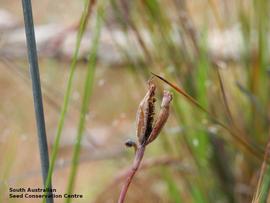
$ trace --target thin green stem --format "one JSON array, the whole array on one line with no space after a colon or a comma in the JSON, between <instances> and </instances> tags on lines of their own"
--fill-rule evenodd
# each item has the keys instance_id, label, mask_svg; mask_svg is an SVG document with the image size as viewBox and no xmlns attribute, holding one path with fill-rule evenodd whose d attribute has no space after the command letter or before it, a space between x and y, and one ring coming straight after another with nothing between
<instances>
[{"instance_id":1,"label":"thin green stem","mask_svg":"<svg viewBox=\"0 0 270 203\"><path fill-rule=\"evenodd\" d=\"M56 160L62 132L66 116L71 95L72 89L73 80L76 66L77 64L80 46L81 44L82 38L84 34L86 26L88 21L89 14L89 1L85 0L85 4L83 12L80 20L80 24L79 31L77 35L76 44L75 50L73 55L72 60L69 78L68 77L67 87L65 93L64 99L63 106L61 110L60 119L59 119L57 131L52 152L50 165L46 182L46 186L50 185L50 183L55 165ZM45 202L45 199L43 199L43 203Z\"/></svg>"},{"instance_id":2,"label":"thin green stem","mask_svg":"<svg viewBox=\"0 0 270 203\"><path fill-rule=\"evenodd\" d=\"M84 93L81 110L79 123L76 142L73 151L71 170L69 178L68 185L67 194L72 194L73 189L77 171L80 154L81 145L81 141L83 136L83 134L85 127L85 122L91 95L93 87L94 76L95 72L96 61L96 57L99 43L101 26L103 12L102 8L99 8L98 11L97 15L97 19L95 27L95 33L92 44L93 44L92 49L90 52L89 57L88 67L86 76L84 89ZM71 198L66 199L67 203L71 202Z\"/></svg>"}]
</instances>

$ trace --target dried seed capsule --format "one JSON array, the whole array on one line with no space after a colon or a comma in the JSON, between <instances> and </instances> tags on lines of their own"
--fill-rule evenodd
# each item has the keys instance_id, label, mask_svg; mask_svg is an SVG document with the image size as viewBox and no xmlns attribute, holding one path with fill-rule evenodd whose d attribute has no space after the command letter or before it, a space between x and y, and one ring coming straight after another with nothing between
<instances>
[{"instance_id":1,"label":"dried seed capsule","mask_svg":"<svg viewBox=\"0 0 270 203\"><path fill-rule=\"evenodd\" d=\"M162 129L166 122L169 116L170 110L170 103L172 99L172 94L168 91L164 91L163 96L162 102L161 105L161 109L158 116L151 133L146 143L147 144L148 144L155 140L158 135Z\"/></svg>"},{"instance_id":2,"label":"dried seed capsule","mask_svg":"<svg viewBox=\"0 0 270 203\"><path fill-rule=\"evenodd\" d=\"M137 132L136 133L140 144L141 144L145 143L149 136L152 130L155 109L154 104L155 100L154 95L155 97L155 93L156 85L151 82L149 82L149 85L148 90L145 96L141 102L138 109L136 119L137 126L136 130Z\"/></svg>"}]
</instances>

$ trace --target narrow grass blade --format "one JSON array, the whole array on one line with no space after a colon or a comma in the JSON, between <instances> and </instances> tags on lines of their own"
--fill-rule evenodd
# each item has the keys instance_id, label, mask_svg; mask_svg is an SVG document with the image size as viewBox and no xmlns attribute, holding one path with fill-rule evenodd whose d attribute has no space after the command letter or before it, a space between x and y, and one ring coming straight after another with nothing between
<instances>
[{"instance_id":1,"label":"narrow grass blade","mask_svg":"<svg viewBox=\"0 0 270 203\"><path fill-rule=\"evenodd\" d=\"M85 81L84 91L84 95L83 97L81 110L79 123L76 141L73 151L73 155L72 159L71 170L68 183L67 194L72 194L73 189L74 187L75 179L79 161L81 145L81 141L82 139L85 126L86 115L88 111L88 109L90 98L92 91L95 71L96 61L97 52L99 43L101 26L103 15L103 10L102 8L98 8L97 19L95 27L95 32L94 37L92 43L92 48L89 55L89 59L87 73ZM71 197L66 200L67 203L71 202Z\"/></svg>"},{"instance_id":2,"label":"narrow grass blade","mask_svg":"<svg viewBox=\"0 0 270 203\"><path fill-rule=\"evenodd\" d=\"M266 146L264 158L263 162L261 166L261 169L258 182L256 191L254 195L252 203L258 203L260 202L265 203L267 199L269 193L270 185L270 168L268 164L267 163L268 157L269 159L270 144L270 140L269 140Z\"/></svg>"},{"instance_id":3,"label":"narrow grass blade","mask_svg":"<svg viewBox=\"0 0 270 203\"><path fill-rule=\"evenodd\" d=\"M48 174L49 166L49 158L47 141L44 115L41 89L39 71L36 43L34 30L34 26L32 12L31 0L22 0L23 11L25 28L26 34L27 46L29 65L32 83L32 88L34 101L34 105L36 117L37 132L38 138L40 155L41 163L42 174L43 178L44 188L51 188L51 178ZM51 203L53 202L53 198L52 197L46 198L46 202ZM46 184L47 177L49 181L49 184Z\"/></svg>"},{"instance_id":4,"label":"narrow grass blade","mask_svg":"<svg viewBox=\"0 0 270 203\"><path fill-rule=\"evenodd\" d=\"M204 195L200 189L198 185L199 184L193 184L195 185L191 185L191 190L193 201L195 203L206 203L209 201L206 201L206 197L205 199Z\"/></svg>"},{"instance_id":5,"label":"narrow grass blade","mask_svg":"<svg viewBox=\"0 0 270 203\"><path fill-rule=\"evenodd\" d=\"M152 72L151 73L155 76L169 85L182 95L186 98L194 105L206 113L209 114L207 110L202 106L192 97L184 91L184 90L177 86L172 83L171 83L162 77Z\"/></svg>"},{"instance_id":6,"label":"narrow grass blade","mask_svg":"<svg viewBox=\"0 0 270 203\"><path fill-rule=\"evenodd\" d=\"M168 189L168 193L172 202L177 203L182 203L183 201L181 197L181 195L176 182L173 178L169 171L165 169L163 169L163 175L165 180L167 184Z\"/></svg>"},{"instance_id":7,"label":"narrow grass blade","mask_svg":"<svg viewBox=\"0 0 270 203\"><path fill-rule=\"evenodd\" d=\"M229 106L227 98L225 91L225 87L224 86L222 77L218 68L216 69L217 73L219 82L221 89L222 95L224 102L226 111L228 115L229 119L232 125L233 124L235 126L236 126L231 112Z\"/></svg>"},{"instance_id":8,"label":"narrow grass blade","mask_svg":"<svg viewBox=\"0 0 270 203\"><path fill-rule=\"evenodd\" d=\"M262 158L262 154L263 152L259 149L255 148L249 143L244 139L237 134L229 127L225 124L220 121L213 115L209 112L198 102L192 97L184 91L184 90L168 81L162 77L153 73L151 73L155 76L166 83L182 95L191 103L204 112L216 123L229 132L234 140L241 145L248 151L256 157L261 160L264 158Z\"/></svg>"},{"instance_id":9,"label":"narrow grass blade","mask_svg":"<svg viewBox=\"0 0 270 203\"><path fill-rule=\"evenodd\" d=\"M84 10L81 17L79 31L77 35L76 44L75 50L73 55L72 60L69 78L68 79L67 86L64 98L63 107L62 107L56 135L52 152L51 162L46 183L46 186L49 185L51 180L58 152L59 145L62 132L67 112L72 90L72 87L75 70L77 64L80 46L82 39L90 14L91 10L90 8L94 5L95 1L94 0L88 1L90 0L85 0L85 3ZM43 198L43 203L46 201Z\"/></svg>"},{"instance_id":10,"label":"narrow grass blade","mask_svg":"<svg viewBox=\"0 0 270 203\"><path fill-rule=\"evenodd\" d=\"M195 63L197 68L195 70L195 78L196 90L197 100L200 105L204 107L204 109L207 109L209 105L208 96L207 98L208 93L207 82L209 80L210 64L207 51L207 30L208 29L204 28L201 38L196 40L198 49L198 59ZM207 154L208 149L212 147L210 141L209 143L209 138L208 134L204 131L199 131L195 133L190 133L193 134L197 134L191 139L193 139L197 140L199 144L195 146L193 144L193 149L197 151L196 155L197 155L201 163L205 163L204 166L206 166L210 163L208 162L209 157ZM194 126L199 123L200 123L201 120L205 120L207 115L199 113L196 113L196 118L191 119L191 123L192 122ZM200 171L204 174L205 174L209 171L208 167L201 167Z\"/></svg>"}]
</instances>

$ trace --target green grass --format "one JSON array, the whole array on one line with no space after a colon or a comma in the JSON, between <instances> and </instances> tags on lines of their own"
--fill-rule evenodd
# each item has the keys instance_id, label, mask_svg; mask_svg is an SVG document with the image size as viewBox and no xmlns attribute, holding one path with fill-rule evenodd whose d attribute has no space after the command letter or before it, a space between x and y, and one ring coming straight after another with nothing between
<instances>
[{"instance_id":1,"label":"green grass","mask_svg":"<svg viewBox=\"0 0 270 203\"><path fill-rule=\"evenodd\" d=\"M163 180L163 191L154 193L158 196L165 193L170 202L183 202L206 203L210 202L241 203L251 202L256 197L259 203L266 203L269 195L270 181L269 158L263 158L265 147L269 139L269 116L270 102L269 55L270 51L268 43L269 29L269 11L270 5L269 1L246 0L222 2L210 0L195 1L175 0L156 0L134 1L111 0L106 4L98 3L93 9L96 22L87 64L87 72L84 80L83 97L81 102L76 141L73 147L72 161L70 175L66 186L67 193L72 193L74 189L79 165L81 142L85 128L85 119L93 91L96 66L96 59L101 29L106 25L110 26L109 30L120 29L124 34L124 48L115 39L115 44L126 62L119 67L107 67L120 72L125 68L131 70L118 77L126 79L132 77L138 92L128 92L130 87L121 87L121 80L117 86L113 83L117 80L109 80L111 91L115 87L126 96L118 99L102 96L109 99L106 109L118 105L109 112L115 115L124 107L131 106L134 110L139 105L135 102L128 104L125 100L127 94L131 97L130 101L139 100L138 95L144 95L146 82L151 76L151 72L161 75L174 85L168 85L156 78L157 89L157 99L160 100L162 89L170 89L174 95L170 119L158 141L153 144L153 153L146 153L145 158L164 155L174 157L182 161L176 166L168 165L158 168L158 172ZM81 43L88 21L91 1L86 0L83 11L77 36L76 48L72 60L63 103L51 157L51 166L49 172L49 178L53 174L61 137L70 103L74 77ZM225 32L236 26L237 24L243 44L242 50L236 58L215 58L210 54L208 45L213 29ZM143 183L152 177L145 170L136 177L139 184L144 191ZM118 175L119 167L129 163L116 159L109 163L117 168L112 174ZM117 192L115 188L110 188L108 196L113 203ZM191 173L184 173L178 168L182 163L187 165ZM262 166L266 164L266 169L262 173L260 184L258 184L258 175ZM171 127L182 129L175 133L170 133ZM242 187L247 189L247 195L242 191ZM127 115L130 120L136 115ZM100 117L107 116L97 112ZM225 68L220 68L219 64L223 64ZM138 189L134 183L134 191ZM134 52L139 52L139 58ZM68 198L67 202L73 201ZM108 162L104 161L103 166ZM146 32L149 36L145 37Z\"/></svg>"},{"instance_id":2,"label":"green grass","mask_svg":"<svg viewBox=\"0 0 270 203\"><path fill-rule=\"evenodd\" d=\"M77 135L76 142L74 146L72 159L71 170L69 178L67 190L67 194L72 194L74 187L77 170L79 161L80 154L81 142L85 128L85 124L86 116L88 112L88 108L90 100L90 95L91 97L94 81L95 70L96 64L96 59L98 48L100 36L100 32L101 28L103 15L104 13L103 8L99 7L97 11L97 18L95 28L94 36L92 42L92 46L88 59L88 66L85 80L84 91L84 95L83 95L79 121ZM69 198L65 200L68 203L72 201L72 200L73 199Z\"/></svg>"},{"instance_id":3,"label":"green grass","mask_svg":"<svg viewBox=\"0 0 270 203\"><path fill-rule=\"evenodd\" d=\"M191 128L195 130L184 130L180 135L178 145L170 148L183 148L189 150L188 156L190 161L196 169L198 178L189 189L190 194L193 198L193 202L216 202L219 198L228 202L234 201L238 198L232 197L231 191L218 186L224 179L225 174L217 171L233 171L233 181L237 181L235 167L244 171L242 174L245 181L249 182L260 166L263 161L263 155L262 146L266 145L269 127L269 121L265 120L267 114L257 111L261 108L265 110L269 108L269 95L267 87L269 91L269 78L266 72L269 62L267 57L269 50L267 43L267 39L269 27L266 22L268 14L266 11L270 4L265 1L242 1L235 3L222 5L214 1L204 1L200 3L193 3L199 5L203 8L198 14L190 12L188 5L194 5L186 1L147 1L131 3L128 20L122 21L139 35L145 30L149 32L151 45L144 41L139 43L145 56L144 61L146 65L143 75L147 76L151 72L164 74L169 81L182 87L196 102L186 102L184 97L177 94L174 98L173 112L179 126L185 129ZM219 72L220 77L217 73L215 60L209 55L207 36L213 27L224 30L237 23L241 24L240 30L244 40L244 49L239 61L231 61L221 60L217 62L223 62L227 68ZM214 156L218 149L209 139L209 132L213 127L218 131L214 133L218 140L224 140L224 155ZM177 202L181 201L174 195L179 181L172 179L166 181L172 189L172 194L168 194ZM183 41L180 45L175 43L171 33L174 26L178 28L177 32ZM264 185L262 195L264 200L270 189ZM245 160L240 163L234 160L234 156L243 156ZM235 82L240 82L247 91L240 91ZM228 165L221 165L222 160L228 157ZM179 157L183 158L182 153L187 154L186 150L179 150ZM225 9L229 9L233 13L230 17ZM210 191L217 191L216 195L209 195ZM255 30L255 45L254 43L254 35L250 34ZM265 174L266 185L268 185L268 178ZM194 23L194 18L201 23ZM134 75L141 72L134 71ZM208 10L211 17L207 16ZM188 182L191 177L186 177ZM214 17L214 23L210 20ZM236 194L239 198L242 194ZM128 18L122 14L123 18ZM212 163L212 159L217 160ZM209 176L214 178L209 180Z\"/></svg>"},{"instance_id":4,"label":"green grass","mask_svg":"<svg viewBox=\"0 0 270 203\"><path fill-rule=\"evenodd\" d=\"M89 11L90 1L86 0L85 1L85 3L84 10L81 17L79 30L77 35L76 44L75 50L72 59L72 64L71 62L70 72L64 97L63 105L61 111L58 126L54 143L51 155L51 159L50 164L47 181L46 186L50 185L49 180L51 180L57 157L60 142L61 136L63 129L66 116L68 110L68 106L69 104L72 91L72 86L75 72L78 59L79 51L82 39L83 36L86 28L89 16ZM45 199L43 199L43 202L45 202Z\"/></svg>"},{"instance_id":5,"label":"green grass","mask_svg":"<svg viewBox=\"0 0 270 203\"><path fill-rule=\"evenodd\" d=\"M178 186L174 180L173 181L173 177L172 174L166 169L162 169L164 170L164 174L163 177L167 184L168 190L167 188L167 192L172 202L178 203L182 203L183 202L180 191L178 188Z\"/></svg>"}]
</instances>

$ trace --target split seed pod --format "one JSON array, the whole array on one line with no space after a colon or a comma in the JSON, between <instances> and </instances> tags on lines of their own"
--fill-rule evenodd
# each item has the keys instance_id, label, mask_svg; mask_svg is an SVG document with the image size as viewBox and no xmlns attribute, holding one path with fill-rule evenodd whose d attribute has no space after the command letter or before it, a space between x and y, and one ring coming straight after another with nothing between
<instances>
[{"instance_id":1,"label":"split seed pod","mask_svg":"<svg viewBox=\"0 0 270 203\"><path fill-rule=\"evenodd\" d=\"M138 138L139 144L145 144L152 131L152 129L154 118L155 109L154 102L156 101L155 96L155 92L156 88L155 84L150 81L148 85L148 90L145 96L141 102L138 109L137 114L136 122L137 126L137 131L136 133Z\"/></svg>"},{"instance_id":2,"label":"split seed pod","mask_svg":"<svg viewBox=\"0 0 270 203\"><path fill-rule=\"evenodd\" d=\"M146 144L148 144L155 140L164 126L169 116L170 110L170 103L172 100L172 94L168 91L165 90L163 94L163 100L162 98L161 108L158 116L155 122L154 126L150 135L148 139Z\"/></svg>"},{"instance_id":3,"label":"split seed pod","mask_svg":"<svg viewBox=\"0 0 270 203\"><path fill-rule=\"evenodd\" d=\"M164 91L160 112L154 124L155 107L154 102L156 101L155 96L155 92L156 86L150 80L148 90L145 96L141 102L138 109L137 114L136 122L137 124L137 133L138 140L140 145L146 145L150 143L155 140L158 135L165 124L168 118L170 110L170 103L172 99L172 94L168 91Z\"/></svg>"}]
</instances>

